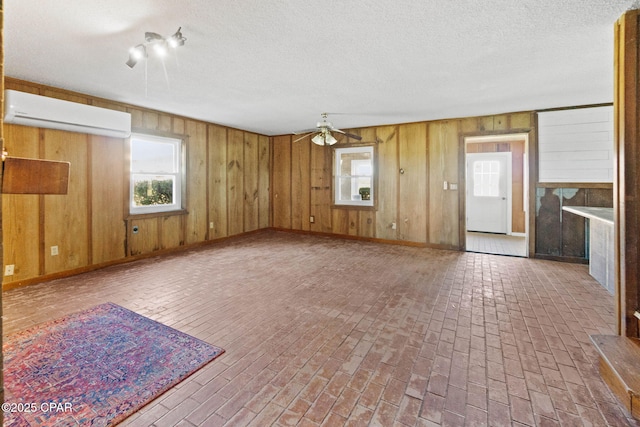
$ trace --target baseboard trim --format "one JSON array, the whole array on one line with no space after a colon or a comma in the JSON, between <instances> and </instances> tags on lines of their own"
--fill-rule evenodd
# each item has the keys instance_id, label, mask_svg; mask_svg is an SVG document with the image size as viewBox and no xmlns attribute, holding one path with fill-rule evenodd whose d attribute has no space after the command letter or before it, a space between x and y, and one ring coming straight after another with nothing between
<instances>
[{"instance_id":1,"label":"baseboard trim","mask_svg":"<svg viewBox=\"0 0 640 427\"><path fill-rule=\"evenodd\" d=\"M213 239L172 248L162 249L142 254L126 256L122 258L106 262L84 266L79 268L53 273L16 281L2 283L2 291L6 291L31 285L69 277L113 266L125 264L154 257L171 255L199 248L227 242L246 236L256 234L267 232L271 228L266 228L242 233L236 235Z\"/></svg>"}]
</instances>

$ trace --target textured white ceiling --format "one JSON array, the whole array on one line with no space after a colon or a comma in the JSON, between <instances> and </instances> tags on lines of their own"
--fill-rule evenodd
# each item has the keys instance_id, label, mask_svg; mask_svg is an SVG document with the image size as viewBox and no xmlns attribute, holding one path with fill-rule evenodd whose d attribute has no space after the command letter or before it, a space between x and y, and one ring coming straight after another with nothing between
<instances>
[{"instance_id":1,"label":"textured white ceiling","mask_svg":"<svg viewBox=\"0 0 640 427\"><path fill-rule=\"evenodd\" d=\"M348 114L329 116L335 127L346 128L610 102L613 98L613 24L628 9L640 7L640 0L321 0L188 0L11 0L4 3L5 75L269 135L282 134L315 126L322 112ZM131 69L125 65L129 47L143 42L145 30L169 36L180 27L188 42L163 64L154 58Z\"/></svg>"}]
</instances>

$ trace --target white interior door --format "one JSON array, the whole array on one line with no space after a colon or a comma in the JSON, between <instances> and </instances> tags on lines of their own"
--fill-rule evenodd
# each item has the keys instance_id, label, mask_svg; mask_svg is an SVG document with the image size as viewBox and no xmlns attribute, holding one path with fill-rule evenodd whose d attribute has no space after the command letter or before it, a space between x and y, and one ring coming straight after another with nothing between
<instances>
[{"instance_id":1,"label":"white interior door","mask_svg":"<svg viewBox=\"0 0 640 427\"><path fill-rule=\"evenodd\" d=\"M511 207L511 152L493 152L491 153L468 153L466 157L467 162L466 171L467 182L466 189L466 221L467 231L485 232L506 234L510 233Z\"/></svg>"}]
</instances>

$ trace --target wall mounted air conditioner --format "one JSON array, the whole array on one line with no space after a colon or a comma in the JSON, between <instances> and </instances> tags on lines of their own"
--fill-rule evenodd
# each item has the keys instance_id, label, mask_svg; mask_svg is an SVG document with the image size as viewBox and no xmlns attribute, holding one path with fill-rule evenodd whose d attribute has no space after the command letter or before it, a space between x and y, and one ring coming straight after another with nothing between
<instances>
[{"instance_id":1,"label":"wall mounted air conditioner","mask_svg":"<svg viewBox=\"0 0 640 427\"><path fill-rule=\"evenodd\" d=\"M52 98L11 90L5 90L5 111L4 122L14 124L43 128L48 128L120 138L127 138L131 133L131 115L128 113Z\"/></svg>"}]
</instances>

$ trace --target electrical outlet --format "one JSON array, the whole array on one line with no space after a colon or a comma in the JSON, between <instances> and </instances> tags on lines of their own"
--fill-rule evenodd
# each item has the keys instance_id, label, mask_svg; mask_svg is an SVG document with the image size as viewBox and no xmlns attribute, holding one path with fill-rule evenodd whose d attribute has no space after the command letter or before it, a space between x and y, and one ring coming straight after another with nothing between
<instances>
[{"instance_id":1,"label":"electrical outlet","mask_svg":"<svg viewBox=\"0 0 640 427\"><path fill-rule=\"evenodd\" d=\"M50 250L51 252L51 256L57 256L59 253L58 246L51 246Z\"/></svg>"},{"instance_id":2,"label":"electrical outlet","mask_svg":"<svg viewBox=\"0 0 640 427\"><path fill-rule=\"evenodd\" d=\"M210 229L213 229L214 227L214 222L210 222Z\"/></svg>"},{"instance_id":3,"label":"electrical outlet","mask_svg":"<svg viewBox=\"0 0 640 427\"><path fill-rule=\"evenodd\" d=\"M314 216L310 216L310 220L309 218L310 223L314 223L315 222L315 218Z\"/></svg>"},{"instance_id":4,"label":"electrical outlet","mask_svg":"<svg viewBox=\"0 0 640 427\"><path fill-rule=\"evenodd\" d=\"M5 270L4 275L6 276L10 276L14 275L14 273L15 265L11 264L13 265L7 265L5 266Z\"/></svg>"},{"instance_id":5,"label":"electrical outlet","mask_svg":"<svg viewBox=\"0 0 640 427\"><path fill-rule=\"evenodd\" d=\"M448 188L448 182L446 181L444 181L443 188L445 190L449 189Z\"/></svg>"},{"instance_id":6,"label":"electrical outlet","mask_svg":"<svg viewBox=\"0 0 640 427\"><path fill-rule=\"evenodd\" d=\"M397 226L395 222L393 222L392 224L391 222L391 227L393 230L397 229Z\"/></svg>"}]
</instances>

